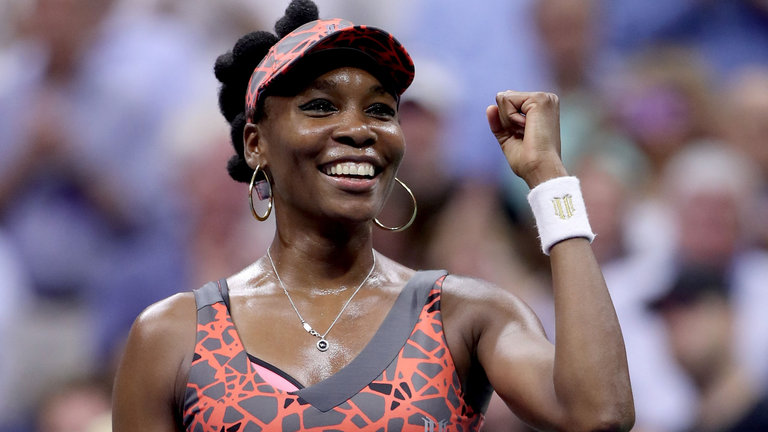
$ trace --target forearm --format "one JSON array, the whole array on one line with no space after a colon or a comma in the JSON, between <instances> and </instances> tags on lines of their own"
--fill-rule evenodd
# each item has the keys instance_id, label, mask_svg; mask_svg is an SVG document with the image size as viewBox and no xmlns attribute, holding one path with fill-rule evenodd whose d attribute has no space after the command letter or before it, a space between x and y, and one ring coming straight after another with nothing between
<instances>
[{"instance_id":1,"label":"forearm","mask_svg":"<svg viewBox=\"0 0 768 432\"><path fill-rule=\"evenodd\" d=\"M576 238L557 243L551 250L551 261L555 304L556 334L554 376L555 391L558 399L575 424L583 425L586 430L595 427L628 430L634 421L634 410L625 351L621 330L601 272L587 239Z\"/></svg>"}]
</instances>

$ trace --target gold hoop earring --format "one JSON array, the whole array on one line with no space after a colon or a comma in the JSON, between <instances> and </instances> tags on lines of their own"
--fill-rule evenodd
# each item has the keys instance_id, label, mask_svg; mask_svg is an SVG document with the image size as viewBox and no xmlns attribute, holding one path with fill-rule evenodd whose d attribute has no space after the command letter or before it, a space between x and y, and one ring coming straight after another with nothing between
<instances>
[{"instance_id":1,"label":"gold hoop earring","mask_svg":"<svg viewBox=\"0 0 768 432\"><path fill-rule=\"evenodd\" d=\"M403 225L396 227L388 227L384 225L376 218L374 218L375 224L381 228L388 231L397 232L403 231L411 226L414 221L415 221L417 213L417 202L415 197L410 188L406 185L402 181L395 177L395 181L401 185L410 196L413 204L413 212L408 222Z\"/></svg>"},{"instance_id":2,"label":"gold hoop earring","mask_svg":"<svg viewBox=\"0 0 768 432\"><path fill-rule=\"evenodd\" d=\"M260 168L258 164L254 171L249 187L249 194L248 194L250 209L254 217L259 221L265 221L270 216L273 206L273 200L270 180L265 170L263 172L265 179L258 182L255 181ZM257 193L262 200L268 197L268 207L266 213L262 216L258 214L254 208L253 201L253 194L255 183L259 183L256 186ZM267 187L270 188L268 192L262 189ZM262 185L266 182L266 186Z\"/></svg>"}]
</instances>

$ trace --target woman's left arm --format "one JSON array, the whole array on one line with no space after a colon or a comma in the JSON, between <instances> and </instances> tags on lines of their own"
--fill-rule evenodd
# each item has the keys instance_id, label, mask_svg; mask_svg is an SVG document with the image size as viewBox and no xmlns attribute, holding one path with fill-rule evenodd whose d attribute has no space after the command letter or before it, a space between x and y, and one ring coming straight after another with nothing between
<instances>
[{"instance_id":1,"label":"woman's left arm","mask_svg":"<svg viewBox=\"0 0 768 432\"><path fill-rule=\"evenodd\" d=\"M577 237L555 243L550 250L557 334L554 354L537 342L530 344L533 359L545 366L536 368L539 372L530 383L547 390L554 426L577 430L629 430L634 422L634 408L623 339L614 308L600 269L587 239ZM487 115L491 129L498 140L513 171L533 188L550 179L568 175L560 159L559 103L556 95L545 93L527 93L508 91L497 94L497 105L488 108ZM511 371L505 370L511 363L503 358L496 361L497 350L482 351L482 339L478 354L492 384L504 399L509 382L505 376ZM506 331L492 332L483 336L494 339L489 346L496 346Z\"/></svg>"}]
</instances>

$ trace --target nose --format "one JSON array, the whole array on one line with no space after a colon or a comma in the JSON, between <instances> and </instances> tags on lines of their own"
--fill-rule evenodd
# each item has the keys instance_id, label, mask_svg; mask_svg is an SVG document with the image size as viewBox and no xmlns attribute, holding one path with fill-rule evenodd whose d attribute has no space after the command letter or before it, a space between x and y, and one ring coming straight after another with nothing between
<instances>
[{"instance_id":1,"label":"nose","mask_svg":"<svg viewBox=\"0 0 768 432\"><path fill-rule=\"evenodd\" d=\"M339 125L333 133L334 140L343 144L355 147L365 147L372 146L377 140L377 134L368 123L368 119L365 113L351 112L347 112L338 117L340 121Z\"/></svg>"}]
</instances>

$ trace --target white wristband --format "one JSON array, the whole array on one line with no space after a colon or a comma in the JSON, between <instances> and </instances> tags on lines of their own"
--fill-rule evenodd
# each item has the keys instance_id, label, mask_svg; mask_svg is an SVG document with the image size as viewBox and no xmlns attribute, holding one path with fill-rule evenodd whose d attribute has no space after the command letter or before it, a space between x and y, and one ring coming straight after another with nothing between
<instances>
[{"instance_id":1,"label":"white wristband","mask_svg":"<svg viewBox=\"0 0 768 432\"><path fill-rule=\"evenodd\" d=\"M536 222L543 253L549 255L551 249L556 243L571 238L580 237L587 238L591 243L595 236L591 229L583 199L578 178L574 177L560 177L549 180L538 185L531 190L528 195L528 201L532 209Z\"/></svg>"}]
</instances>

